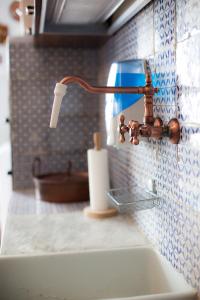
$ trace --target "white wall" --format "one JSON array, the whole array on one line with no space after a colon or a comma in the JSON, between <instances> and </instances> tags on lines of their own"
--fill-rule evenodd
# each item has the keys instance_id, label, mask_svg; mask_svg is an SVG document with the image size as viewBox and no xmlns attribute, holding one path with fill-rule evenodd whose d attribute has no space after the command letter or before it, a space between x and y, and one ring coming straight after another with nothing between
<instances>
[{"instance_id":1,"label":"white wall","mask_svg":"<svg viewBox=\"0 0 200 300\"><path fill-rule=\"evenodd\" d=\"M10 160L11 154L11 149L9 143L5 144L0 147L0 218L1 236L1 240L3 234L6 221L7 214L9 201L12 191L12 177L9 175L7 175L8 170L12 169L11 168L11 158Z\"/></svg>"},{"instance_id":2,"label":"white wall","mask_svg":"<svg viewBox=\"0 0 200 300\"><path fill-rule=\"evenodd\" d=\"M11 195L12 187L12 180L11 176L7 175L7 172L11 170L11 158L10 139L9 124L5 123L5 119L9 116L9 38L5 44L0 44L0 55L2 58L2 63L0 63L0 214L1 234L3 233L7 212L8 207L9 199ZM0 23L7 25L9 29L9 37L20 36L21 34L20 23L11 18L9 11L9 7L12 0L0 0Z\"/></svg>"},{"instance_id":3,"label":"white wall","mask_svg":"<svg viewBox=\"0 0 200 300\"><path fill-rule=\"evenodd\" d=\"M8 57L9 49L9 40L8 38L8 42L4 44L0 44L0 57L1 55L3 61L0 65L0 145L4 144L4 143L9 141L9 125L5 123L5 119L10 116L9 115L9 55ZM1 0L0 3L0 23L2 23L8 26L9 30L9 37L20 36L21 34L21 30L19 22L15 21L11 16L9 12L9 7L12 0Z\"/></svg>"}]
</instances>

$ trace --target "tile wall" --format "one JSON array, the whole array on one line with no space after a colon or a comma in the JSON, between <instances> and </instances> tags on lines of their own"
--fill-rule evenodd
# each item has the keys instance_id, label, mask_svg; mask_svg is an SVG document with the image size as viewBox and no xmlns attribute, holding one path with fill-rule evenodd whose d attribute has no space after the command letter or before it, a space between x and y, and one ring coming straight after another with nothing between
<instances>
[{"instance_id":1,"label":"tile wall","mask_svg":"<svg viewBox=\"0 0 200 300\"><path fill-rule=\"evenodd\" d=\"M69 86L67 95L64 99L57 129L49 129L49 123L53 98L53 92L56 81L61 80L66 74L82 76L92 83L96 81L97 72L96 63L97 54L95 50L89 49L51 48L47 47L43 48L34 48L31 38L21 38L12 40L10 45L11 93L11 121L13 170L13 185L14 189L30 188L32 185L32 179L31 170L34 157L39 156L42 161L42 173L55 172L63 172L67 169L68 159L72 160L73 169L81 171L87 168L86 150L92 146L92 132L98 129L99 112L98 111L98 97L85 92L77 86Z\"/></svg>"},{"instance_id":2,"label":"tile wall","mask_svg":"<svg viewBox=\"0 0 200 300\"><path fill-rule=\"evenodd\" d=\"M100 84L106 82L109 66L114 61L136 58L146 58L149 62L152 72L156 73L156 86L161 89L154 99L154 110L155 116L161 116L166 123L171 117L177 117L182 125L180 145L173 145L166 141L151 141L141 142L139 146L129 146L121 150L110 147L109 152L112 187L121 187L137 183L146 186L146 179L151 178L155 179L158 194L161 198L160 205L150 210L142 211L135 214L137 222L151 240L167 258L175 268L179 270L190 284L200 290L200 13L200 0L155 0L146 7L101 48L100 53L101 65L98 76ZM101 101L101 129L105 131L104 112L104 101Z\"/></svg>"}]
</instances>

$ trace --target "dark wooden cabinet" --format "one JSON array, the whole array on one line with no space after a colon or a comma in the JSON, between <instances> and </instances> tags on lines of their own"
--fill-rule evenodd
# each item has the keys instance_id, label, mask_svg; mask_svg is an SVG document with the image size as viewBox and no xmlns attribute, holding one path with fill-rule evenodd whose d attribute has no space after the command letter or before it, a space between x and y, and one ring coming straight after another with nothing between
<instances>
[{"instance_id":1,"label":"dark wooden cabinet","mask_svg":"<svg viewBox=\"0 0 200 300\"><path fill-rule=\"evenodd\" d=\"M102 45L127 22L146 5L151 1L149 0L100 0L35 0L35 22L34 26L35 44L38 46L42 45L55 46L86 47L98 47Z\"/></svg>"}]
</instances>

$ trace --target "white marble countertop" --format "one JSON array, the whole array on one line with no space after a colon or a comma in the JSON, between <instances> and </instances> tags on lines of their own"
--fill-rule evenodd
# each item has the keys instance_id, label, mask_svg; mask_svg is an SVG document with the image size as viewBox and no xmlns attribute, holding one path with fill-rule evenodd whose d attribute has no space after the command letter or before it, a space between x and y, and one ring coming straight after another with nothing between
<instances>
[{"instance_id":1,"label":"white marble countertop","mask_svg":"<svg viewBox=\"0 0 200 300\"><path fill-rule=\"evenodd\" d=\"M67 204L52 204L35 200L34 195L32 191L14 192L9 203L8 214L4 232L3 231L1 254L6 255L26 254L67 251L90 249L102 249L139 246L149 244L147 240L137 227L132 217L123 215L101 220L91 219L83 215L83 208L89 203Z\"/></svg>"}]
</instances>

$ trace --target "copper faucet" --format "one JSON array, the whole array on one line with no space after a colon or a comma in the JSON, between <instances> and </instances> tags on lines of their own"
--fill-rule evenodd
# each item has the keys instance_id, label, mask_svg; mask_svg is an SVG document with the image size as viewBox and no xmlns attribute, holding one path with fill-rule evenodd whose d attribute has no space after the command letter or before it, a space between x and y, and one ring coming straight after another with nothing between
<instances>
[{"instance_id":1,"label":"copper faucet","mask_svg":"<svg viewBox=\"0 0 200 300\"><path fill-rule=\"evenodd\" d=\"M139 136L146 137L152 137L158 139L165 137L169 137L170 141L174 144L178 144L180 137L180 128L179 123L177 119L171 119L167 125L164 125L160 118L154 118L153 113L153 98L154 94L158 92L158 88L153 87L150 73L146 69L146 85L142 87L112 87L102 86L100 87L92 86L88 83L79 77L73 76L69 76L65 77L58 83L57 83L54 91L55 95L51 118L50 127L55 128L57 124L58 117L62 100L66 92L66 86L70 83L75 83L79 84L82 88L88 92L93 93L118 93L125 94L123 93L134 94L144 94L144 113L143 124L139 124L139 122L133 120L129 121L128 125L124 125L125 118L122 114L120 117L119 134L120 132L120 141L121 143L125 142L125 133L129 132L130 136L130 142L135 145L139 145Z\"/></svg>"}]
</instances>

